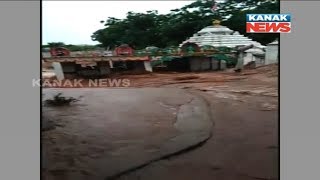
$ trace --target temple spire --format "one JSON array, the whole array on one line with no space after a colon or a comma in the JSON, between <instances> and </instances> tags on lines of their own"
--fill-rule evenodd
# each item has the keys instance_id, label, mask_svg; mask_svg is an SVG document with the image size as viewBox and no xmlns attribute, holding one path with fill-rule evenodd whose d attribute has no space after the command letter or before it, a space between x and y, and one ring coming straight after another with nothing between
<instances>
[{"instance_id":1,"label":"temple spire","mask_svg":"<svg viewBox=\"0 0 320 180\"><path fill-rule=\"evenodd\" d=\"M221 21L217 20L213 20L213 22L212 20L213 26L220 26Z\"/></svg>"}]
</instances>

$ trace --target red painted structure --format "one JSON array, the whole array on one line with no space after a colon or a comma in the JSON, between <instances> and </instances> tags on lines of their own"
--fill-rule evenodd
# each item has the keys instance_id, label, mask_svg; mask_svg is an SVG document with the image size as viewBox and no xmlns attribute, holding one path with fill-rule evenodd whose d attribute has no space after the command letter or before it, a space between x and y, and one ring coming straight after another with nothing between
<instances>
[{"instance_id":1,"label":"red painted structure","mask_svg":"<svg viewBox=\"0 0 320 180\"><path fill-rule=\"evenodd\" d=\"M130 46L126 45L122 45L116 48L115 49L115 55L118 56L132 56L134 52L134 51Z\"/></svg>"},{"instance_id":2,"label":"red painted structure","mask_svg":"<svg viewBox=\"0 0 320 180\"><path fill-rule=\"evenodd\" d=\"M56 48L52 48L50 49L50 53L52 57L68 56L70 56L70 51L67 49L62 47L58 47Z\"/></svg>"}]
</instances>

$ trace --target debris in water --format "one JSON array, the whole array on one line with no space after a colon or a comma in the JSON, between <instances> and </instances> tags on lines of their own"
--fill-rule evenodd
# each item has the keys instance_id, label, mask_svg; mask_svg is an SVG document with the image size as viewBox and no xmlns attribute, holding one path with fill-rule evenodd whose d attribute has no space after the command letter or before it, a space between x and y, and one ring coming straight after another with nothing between
<instances>
[{"instance_id":1,"label":"debris in water","mask_svg":"<svg viewBox=\"0 0 320 180\"><path fill-rule=\"evenodd\" d=\"M54 99L49 99L45 100L46 105L55 106L60 106L69 105L73 102L76 102L80 100L72 97L64 97L63 98L62 93L59 93L52 98ZM78 97L81 98L81 97L82 96Z\"/></svg>"}]
</instances>

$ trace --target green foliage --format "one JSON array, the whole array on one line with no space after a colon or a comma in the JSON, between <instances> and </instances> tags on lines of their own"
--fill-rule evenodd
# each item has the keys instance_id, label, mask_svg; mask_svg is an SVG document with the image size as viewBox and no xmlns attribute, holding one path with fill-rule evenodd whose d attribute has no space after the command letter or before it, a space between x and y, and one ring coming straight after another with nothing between
<instances>
[{"instance_id":1,"label":"green foliage","mask_svg":"<svg viewBox=\"0 0 320 180\"><path fill-rule=\"evenodd\" d=\"M198 0L180 9L174 9L168 14L163 15L158 13L157 11L149 11L146 13L140 13L128 12L126 19L118 19L111 17L104 21L105 20L99 21L104 24L106 28L100 29L93 33L92 39L101 43L101 46L113 48L124 43L129 45L135 49L142 49L148 46L155 46L161 48L172 46L176 46L201 29L212 24L212 19L217 19L222 20L222 24L227 26L231 29L235 30L263 44L269 43L279 36L278 34L245 34L245 13L279 13L279 2L274 3L268 0L231 0L219 4L219 9L214 14L211 10L213 0Z\"/></svg>"},{"instance_id":2,"label":"green foliage","mask_svg":"<svg viewBox=\"0 0 320 180\"><path fill-rule=\"evenodd\" d=\"M61 47L65 46L66 45L62 42L50 42L52 43L48 43L48 47L52 48Z\"/></svg>"},{"instance_id":3,"label":"green foliage","mask_svg":"<svg viewBox=\"0 0 320 180\"><path fill-rule=\"evenodd\" d=\"M51 42L46 45L42 45L42 48L50 48L63 47L69 49L71 51L86 51L95 50L95 49L103 47L101 44L97 45L75 45L69 44L67 45L61 42Z\"/></svg>"},{"instance_id":4,"label":"green foliage","mask_svg":"<svg viewBox=\"0 0 320 180\"><path fill-rule=\"evenodd\" d=\"M98 47L91 45L70 45L72 44L64 46L71 51L87 51L94 50Z\"/></svg>"},{"instance_id":5,"label":"green foliage","mask_svg":"<svg viewBox=\"0 0 320 180\"><path fill-rule=\"evenodd\" d=\"M222 54L216 54L212 56L215 60L221 61L222 60L226 61L227 68L228 67L234 67L236 65L237 61L236 57L230 56L232 55Z\"/></svg>"},{"instance_id":6,"label":"green foliage","mask_svg":"<svg viewBox=\"0 0 320 180\"><path fill-rule=\"evenodd\" d=\"M246 24L246 14L257 14L261 13L266 14L274 14L279 13L279 4L268 1L262 3L260 1L260 5L253 9L249 10L238 11L235 15L234 13L231 18L226 21L222 22L222 24L228 26L229 28L240 32L238 33L243 34L246 36L265 45L273 41L277 38L279 38L279 34L273 33L267 34L269 33L246 33L246 28L245 30Z\"/></svg>"}]
</instances>

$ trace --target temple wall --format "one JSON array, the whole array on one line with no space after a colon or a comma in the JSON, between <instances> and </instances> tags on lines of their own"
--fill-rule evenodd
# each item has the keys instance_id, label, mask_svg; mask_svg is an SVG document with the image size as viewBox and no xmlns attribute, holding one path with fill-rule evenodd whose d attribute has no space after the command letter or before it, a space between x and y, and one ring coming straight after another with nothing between
<instances>
[{"instance_id":1,"label":"temple wall","mask_svg":"<svg viewBox=\"0 0 320 180\"><path fill-rule=\"evenodd\" d=\"M109 62L99 62L98 65L101 75L108 75L112 72L111 71L110 67Z\"/></svg>"},{"instance_id":2,"label":"temple wall","mask_svg":"<svg viewBox=\"0 0 320 180\"><path fill-rule=\"evenodd\" d=\"M278 45L268 45L266 49L265 64L270 64L277 63L278 61Z\"/></svg>"},{"instance_id":3,"label":"temple wall","mask_svg":"<svg viewBox=\"0 0 320 180\"><path fill-rule=\"evenodd\" d=\"M210 70L211 68L211 60L208 58L194 58L196 57L189 59L190 66L190 70L193 71L201 71Z\"/></svg>"},{"instance_id":4,"label":"temple wall","mask_svg":"<svg viewBox=\"0 0 320 180\"><path fill-rule=\"evenodd\" d=\"M62 63L61 64L62 68L64 73L72 73L76 72L76 67L75 63L71 62L64 62Z\"/></svg>"},{"instance_id":5,"label":"temple wall","mask_svg":"<svg viewBox=\"0 0 320 180\"><path fill-rule=\"evenodd\" d=\"M219 65L220 67L219 62L220 61L213 59L211 59L211 70L219 70Z\"/></svg>"},{"instance_id":6,"label":"temple wall","mask_svg":"<svg viewBox=\"0 0 320 180\"><path fill-rule=\"evenodd\" d=\"M260 66L265 65L265 59L264 58L256 57L255 56L255 61L256 67Z\"/></svg>"},{"instance_id":7,"label":"temple wall","mask_svg":"<svg viewBox=\"0 0 320 180\"><path fill-rule=\"evenodd\" d=\"M246 65L251 62L254 61L255 61L255 59L252 53L245 53L244 58L244 65Z\"/></svg>"},{"instance_id":8,"label":"temple wall","mask_svg":"<svg viewBox=\"0 0 320 180\"><path fill-rule=\"evenodd\" d=\"M221 60L220 63L220 68L218 69L223 70L227 69L227 62L223 60Z\"/></svg>"},{"instance_id":9,"label":"temple wall","mask_svg":"<svg viewBox=\"0 0 320 180\"><path fill-rule=\"evenodd\" d=\"M201 63L201 70L210 70L211 68L211 63L210 59L206 58L207 59L200 59Z\"/></svg>"}]
</instances>

